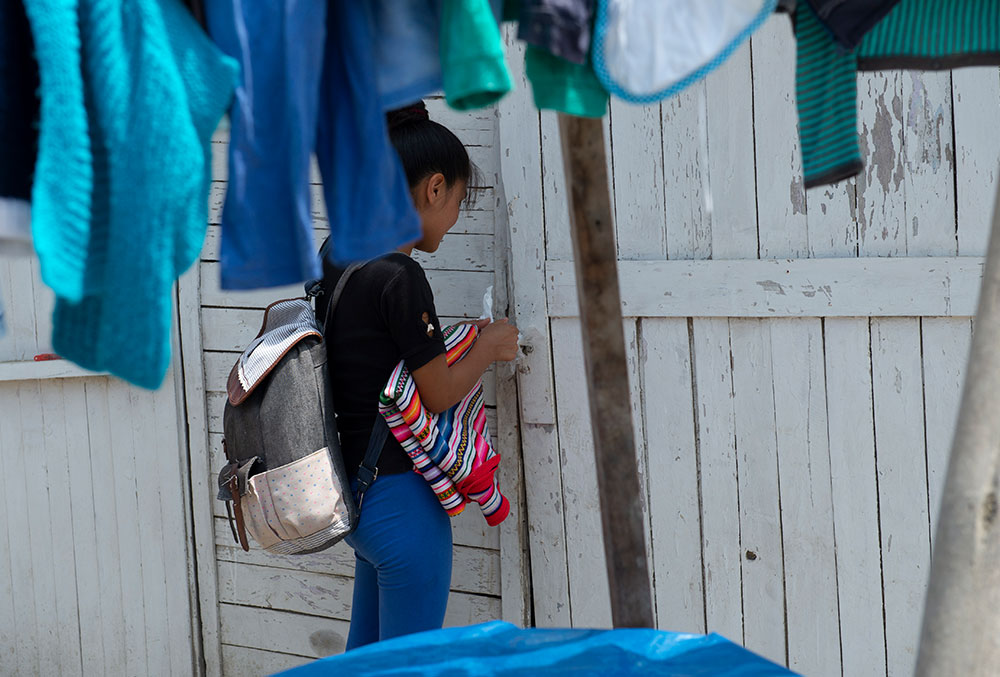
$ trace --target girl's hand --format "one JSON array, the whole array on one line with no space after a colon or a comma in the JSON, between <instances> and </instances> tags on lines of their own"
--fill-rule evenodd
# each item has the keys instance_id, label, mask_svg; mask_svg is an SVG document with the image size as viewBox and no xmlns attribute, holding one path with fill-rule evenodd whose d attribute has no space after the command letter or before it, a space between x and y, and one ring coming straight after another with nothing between
<instances>
[{"instance_id":1,"label":"girl's hand","mask_svg":"<svg viewBox=\"0 0 1000 677\"><path fill-rule=\"evenodd\" d=\"M507 318L503 318L490 323L484 319L485 326L480 325L477 321L477 326L480 326L480 333L478 341L484 344L492 361L499 361L508 362L516 359L518 352L518 330L510 324Z\"/></svg>"}]
</instances>

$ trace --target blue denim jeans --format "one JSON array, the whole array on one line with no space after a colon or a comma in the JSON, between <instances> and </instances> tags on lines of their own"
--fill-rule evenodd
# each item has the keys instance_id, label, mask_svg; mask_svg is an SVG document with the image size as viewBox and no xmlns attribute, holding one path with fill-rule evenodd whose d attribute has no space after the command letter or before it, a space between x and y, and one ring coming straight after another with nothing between
<instances>
[{"instance_id":1,"label":"blue denim jeans","mask_svg":"<svg viewBox=\"0 0 1000 677\"><path fill-rule=\"evenodd\" d=\"M379 476L364 495L357 529L346 540L356 552L356 566L350 630L347 645L348 650L393 637L442 627L449 594L452 564L452 536L450 519L425 480L416 472Z\"/></svg>"}]
</instances>

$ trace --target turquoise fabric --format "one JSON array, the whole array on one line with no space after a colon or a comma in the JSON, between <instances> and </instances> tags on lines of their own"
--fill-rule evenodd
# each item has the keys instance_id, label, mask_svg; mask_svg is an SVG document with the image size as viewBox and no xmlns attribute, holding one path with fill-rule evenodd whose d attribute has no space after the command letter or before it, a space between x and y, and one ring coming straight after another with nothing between
<instances>
[{"instance_id":1,"label":"turquoise fabric","mask_svg":"<svg viewBox=\"0 0 1000 677\"><path fill-rule=\"evenodd\" d=\"M210 139L233 94L239 67L214 45L181 2L149 0L25 0L39 52L42 112L38 174L49 185L62 183L59 194L67 204L59 204L36 183L33 214L35 243L47 281L58 294L53 320L53 347L60 355L88 369L110 372L138 385L152 389L160 385L170 362L173 282L199 255L207 223L207 197L211 173ZM73 124L52 117L66 114ZM79 181L77 170L93 180ZM62 215L68 204L74 218ZM82 79L73 71L83 65Z\"/></svg>"},{"instance_id":2,"label":"turquoise fabric","mask_svg":"<svg viewBox=\"0 0 1000 677\"><path fill-rule=\"evenodd\" d=\"M444 0L442 10L440 49L443 88L447 103L456 110L470 110L493 105L514 88L505 62L503 44L496 15L489 0Z\"/></svg>"},{"instance_id":3,"label":"turquoise fabric","mask_svg":"<svg viewBox=\"0 0 1000 677\"><path fill-rule=\"evenodd\" d=\"M857 71L894 68L943 69L963 66L1000 64L1000 0L901 0L863 39L853 51L843 51L807 3L798 2L795 28L797 47L796 87L805 185L811 187L832 183L857 174L863 167L857 132Z\"/></svg>"}]
</instances>

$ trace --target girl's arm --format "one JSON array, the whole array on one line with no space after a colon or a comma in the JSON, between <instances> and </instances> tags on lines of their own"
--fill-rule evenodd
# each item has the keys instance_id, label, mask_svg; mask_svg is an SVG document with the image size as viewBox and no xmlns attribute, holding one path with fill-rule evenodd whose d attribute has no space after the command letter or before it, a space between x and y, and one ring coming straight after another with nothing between
<instances>
[{"instance_id":1,"label":"girl's arm","mask_svg":"<svg viewBox=\"0 0 1000 677\"><path fill-rule=\"evenodd\" d=\"M464 358L449 367L444 353L412 372L423 406L432 413L440 413L455 405L466 396L490 365L496 361L511 361L517 357L517 329L504 318L493 323L481 325L481 334Z\"/></svg>"}]
</instances>

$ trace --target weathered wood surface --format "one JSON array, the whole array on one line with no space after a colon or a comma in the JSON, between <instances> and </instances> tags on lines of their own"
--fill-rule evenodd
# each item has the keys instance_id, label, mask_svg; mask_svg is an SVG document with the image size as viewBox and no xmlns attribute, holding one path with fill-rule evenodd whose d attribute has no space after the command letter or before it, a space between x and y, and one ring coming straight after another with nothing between
<instances>
[{"instance_id":1,"label":"weathered wood surface","mask_svg":"<svg viewBox=\"0 0 1000 677\"><path fill-rule=\"evenodd\" d=\"M912 673L934 525L971 335L970 317L975 310L1000 148L1000 71L994 67L939 73L884 72L859 75L859 134L867 165L861 176L804 192L797 143L794 82L786 64L795 52L786 17L777 16L706 81L659 105L659 116L613 102L610 115L617 246L624 313L636 327L638 371L631 389L642 418L634 424L645 446L647 500L658 626L666 629L720 632L806 675L884 675ZM554 118L520 113L518 135L541 134L541 168L522 155L505 172L518 177L518 186L543 186L505 194L523 211L512 217L511 228L526 228L544 217L544 298L552 339L544 345L556 368L557 452L547 451L553 479L527 501L559 507L566 530L552 529L532 542L532 559L545 558L547 580L569 580L566 589L534 588L536 609L565 604L573 624L607 616L599 561L578 565L579 543L599 544L592 482L580 468L591 453L578 420L586 409L578 347L567 340L579 314ZM545 382L526 371L520 375L522 392ZM650 146L662 148L662 167L652 162ZM501 116L518 114L519 105L501 106Z\"/></svg>"},{"instance_id":2,"label":"weathered wood surface","mask_svg":"<svg viewBox=\"0 0 1000 677\"><path fill-rule=\"evenodd\" d=\"M5 470L0 485L0 538L9 545L0 556L0 672L14 675L191 674L195 668L191 596L193 584L186 525L185 490L174 375L179 359L158 392L141 391L117 380L87 372L64 361L34 362L32 356L50 351L52 295L40 281L37 261L25 258L0 260L0 301L7 313L7 332L0 340L0 453Z\"/></svg>"}]
</instances>

